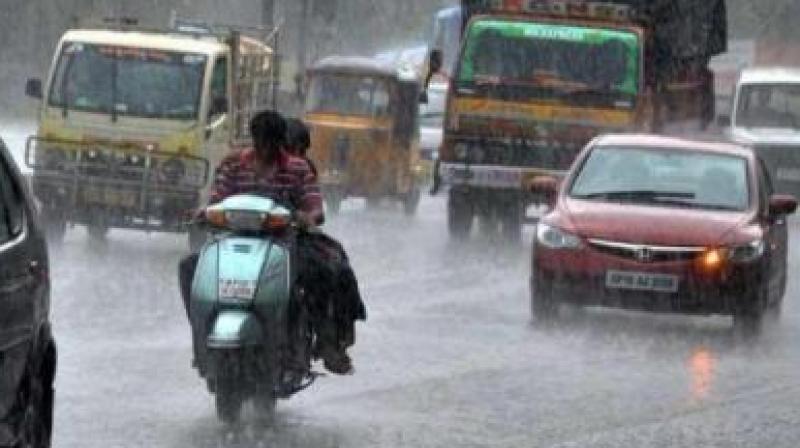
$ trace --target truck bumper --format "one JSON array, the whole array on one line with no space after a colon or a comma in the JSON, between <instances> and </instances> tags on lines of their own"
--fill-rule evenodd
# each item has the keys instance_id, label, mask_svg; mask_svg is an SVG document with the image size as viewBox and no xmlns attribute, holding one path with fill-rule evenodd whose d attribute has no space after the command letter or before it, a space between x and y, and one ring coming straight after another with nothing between
<instances>
[{"instance_id":1,"label":"truck bumper","mask_svg":"<svg viewBox=\"0 0 800 448\"><path fill-rule=\"evenodd\" d=\"M524 167L515 167L492 165L474 165L459 163L453 163L441 162L439 169L439 175L442 183L450 186L469 187L492 189L513 189L528 190L532 181L538 177L546 176L561 177L565 175L565 171L552 170Z\"/></svg>"}]
</instances>

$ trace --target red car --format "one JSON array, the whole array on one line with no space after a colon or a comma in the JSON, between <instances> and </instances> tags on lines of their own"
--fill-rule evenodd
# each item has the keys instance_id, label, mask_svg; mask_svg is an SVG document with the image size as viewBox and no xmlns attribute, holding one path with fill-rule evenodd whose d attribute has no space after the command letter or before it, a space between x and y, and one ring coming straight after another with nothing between
<instances>
[{"instance_id":1,"label":"red car","mask_svg":"<svg viewBox=\"0 0 800 448\"><path fill-rule=\"evenodd\" d=\"M735 327L758 331L766 311L779 311L786 287L788 243L786 218L798 208L795 197L775 194L766 166L753 151L732 144L710 143L647 135L613 135L597 138L581 153L560 186L553 178L536 181L536 189L552 192L552 209L538 224L533 248L531 284L531 309L536 322L557 317L560 303L676 313L733 315Z\"/></svg>"}]
</instances>

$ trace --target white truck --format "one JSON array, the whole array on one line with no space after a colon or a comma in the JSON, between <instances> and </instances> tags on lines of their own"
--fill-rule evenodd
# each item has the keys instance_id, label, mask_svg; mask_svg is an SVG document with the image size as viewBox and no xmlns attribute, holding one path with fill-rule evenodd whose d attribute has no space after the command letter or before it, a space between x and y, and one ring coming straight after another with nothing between
<instances>
[{"instance_id":1,"label":"white truck","mask_svg":"<svg viewBox=\"0 0 800 448\"><path fill-rule=\"evenodd\" d=\"M760 156L771 174L776 192L800 196L800 68L765 67L744 69L741 73L734 92L731 115L720 116L720 125L729 129L729 136L735 141L753 148Z\"/></svg>"}]
</instances>

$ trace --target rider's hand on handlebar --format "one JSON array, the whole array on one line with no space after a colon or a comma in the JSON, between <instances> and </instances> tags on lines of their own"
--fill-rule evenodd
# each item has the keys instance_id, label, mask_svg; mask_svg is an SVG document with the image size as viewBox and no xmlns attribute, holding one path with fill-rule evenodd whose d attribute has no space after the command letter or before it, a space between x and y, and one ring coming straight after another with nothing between
<instances>
[{"instance_id":1,"label":"rider's hand on handlebar","mask_svg":"<svg viewBox=\"0 0 800 448\"><path fill-rule=\"evenodd\" d=\"M308 230L316 227L316 221L309 213L301 211L295 211L294 215L294 219L298 227L304 230Z\"/></svg>"}]
</instances>

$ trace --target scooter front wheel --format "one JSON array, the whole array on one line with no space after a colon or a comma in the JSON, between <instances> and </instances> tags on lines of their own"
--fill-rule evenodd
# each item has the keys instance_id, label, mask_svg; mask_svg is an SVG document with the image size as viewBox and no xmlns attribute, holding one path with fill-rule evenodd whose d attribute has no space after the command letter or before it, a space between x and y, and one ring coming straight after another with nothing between
<instances>
[{"instance_id":1,"label":"scooter front wheel","mask_svg":"<svg viewBox=\"0 0 800 448\"><path fill-rule=\"evenodd\" d=\"M225 425L234 425L239 422L244 399L242 392L233 378L222 377L216 380L216 408L218 417Z\"/></svg>"}]
</instances>

